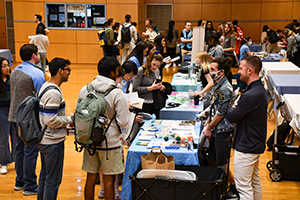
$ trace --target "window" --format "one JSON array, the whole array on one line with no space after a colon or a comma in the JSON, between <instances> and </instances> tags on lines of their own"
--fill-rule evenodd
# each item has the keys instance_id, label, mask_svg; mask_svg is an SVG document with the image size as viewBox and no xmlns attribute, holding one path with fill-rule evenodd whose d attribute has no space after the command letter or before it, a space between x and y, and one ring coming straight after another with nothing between
<instances>
[{"instance_id":1,"label":"window","mask_svg":"<svg viewBox=\"0 0 300 200\"><path fill-rule=\"evenodd\" d=\"M55 3L45 3L46 13L46 26L51 29L87 29L104 28L104 24L106 20L106 4L77 4Z\"/></svg>"}]
</instances>

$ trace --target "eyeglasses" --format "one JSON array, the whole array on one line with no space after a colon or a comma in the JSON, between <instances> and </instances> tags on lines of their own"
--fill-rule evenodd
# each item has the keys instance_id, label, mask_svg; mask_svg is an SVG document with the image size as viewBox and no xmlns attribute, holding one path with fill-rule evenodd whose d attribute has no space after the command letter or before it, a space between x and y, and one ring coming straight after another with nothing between
<instances>
[{"instance_id":1,"label":"eyeglasses","mask_svg":"<svg viewBox=\"0 0 300 200\"><path fill-rule=\"evenodd\" d=\"M70 74L71 71L71 68L65 68L62 70L68 70Z\"/></svg>"},{"instance_id":2,"label":"eyeglasses","mask_svg":"<svg viewBox=\"0 0 300 200\"><path fill-rule=\"evenodd\" d=\"M9 68L10 66L6 64L4 64L3 63L2 68Z\"/></svg>"}]
</instances>

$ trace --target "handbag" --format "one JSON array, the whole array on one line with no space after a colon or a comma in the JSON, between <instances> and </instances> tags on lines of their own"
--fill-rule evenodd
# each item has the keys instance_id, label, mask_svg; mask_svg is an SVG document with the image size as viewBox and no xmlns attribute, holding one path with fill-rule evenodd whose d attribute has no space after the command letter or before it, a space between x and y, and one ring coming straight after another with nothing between
<instances>
[{"instance_id":1,"label":"handbag","mask_svg":"<svg viewBox=\"0 0 300 200\"><path fill-rule=\"evenodd\" d=\"M142 169L164 169L175 170L174 157L165 155L160 148L156 147L154 147L151 151L150 153L142 155L141 158L142 165ZM161 151L159 152L153 152L154 149L158 149Z\"/></svg>"}]
</instances>

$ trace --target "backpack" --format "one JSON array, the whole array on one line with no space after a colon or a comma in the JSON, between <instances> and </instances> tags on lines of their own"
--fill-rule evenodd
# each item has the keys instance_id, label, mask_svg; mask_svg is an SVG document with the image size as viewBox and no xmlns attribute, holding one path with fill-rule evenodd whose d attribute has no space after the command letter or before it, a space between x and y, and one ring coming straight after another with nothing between
<instances>
[{"instance_id":1,"label":"backpack","mask_svg":"<svg viewBox=\"0 0 300 200\"><path fill-rule=\"evenodd\" d=\"M130 27L133 25L128 25L130 26L122 26L121 31L121 42L124 43L130 43L131 41L131 36Z\"/></svg>"},{"instance_id":2,"label":"backpack","mask_svg":"<svg viewBox=\"0 0 300 200\"><path fill-rule=\"evenodd\" d=\"M106 34L106 30L102 29L104 30L97 31L99 32L97 33L99 41L98 41L101 47L102 46L103 46L108 43L108 40Z\"/></svg>"},{"instance_id":3,"label":"backpack","mask_svg":"<svg viewBox=\"0 0 300 200\"><path fill-rule=\"evenodd\" d=\"M278 42L279 40L279 36L278 35L274 30L270 29L267 33L268 39L269 42L273 44L274 43Z\"/></svg>"},{"instance_id":4,"label":"backpack","mask_svg":"<svg viewBox=\"0 0 300 200\"><path fill-rule=\"evenodd\" d=\"M107 144L106 135L107 131L115 117L116 117L116 113L110 121L107 126L108 119L105 115L106 107L106 101L104 97L108 95L115 87L110 88L104 93L99 93L95 91L91 83L86 86L87 88L88 94L78 100L78 101L74 115L75 131L75 151L81 152L85 147L90 155L94 155L96 151L103 141L105 140L107 150Z\"/></svg>"},{"instance_id":5,"label":"backpack","mask_svg":"<svg viewBox=\"0 0 300 200\"><path fill-rule=\"evenodd\" d=\"M300 35L298 32L295 36L296 42L296 46L297 52L300 52Z\"/></svg>"},{"instance_id":6,"label":"backpack","mask_svg":"<svg viewBox=\"0 0 300 200\"><path fill-rule=\"evenodd\" d=\"M277 145L285 145L286 143L286 139L290 133L290 132L292 128L290 127L288 122L283 122L282 124L278 126L277 141ZM273 148L274 142L275 130L274 130L269 138L266 143L267 143L268 150L272 150Z\"/></svg>"},{"instance_id":7,"label":"backpack","mask_svg":"<svg viewBox=\"0 0 300 200\"><path fill-rule=\"evenodd\" d=\"M28 146L39 143L42 139L44 135L44 133L47 127L47 125L42 129L39 118L39 101L41 98L45 93L47 91L51 89L55 89L59 90L54 86L48 86L43 90L39 96L38 97L38 93L34 96L27 96L21 103L18 109L16 123L19 128L19 133L18 133L21 140Z\"/></svg>"}]
</instances>

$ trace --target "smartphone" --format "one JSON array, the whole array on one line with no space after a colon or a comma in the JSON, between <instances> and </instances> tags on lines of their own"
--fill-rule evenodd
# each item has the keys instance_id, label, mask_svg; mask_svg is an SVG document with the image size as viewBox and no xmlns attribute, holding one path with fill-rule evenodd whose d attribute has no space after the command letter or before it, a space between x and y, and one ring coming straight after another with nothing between
<instances>
[{"instance_id":1,"label":"smartphone","mask_svg":"<svg viewBox=\"0 0 300 200\"><path fill-rule=\"evenodd\" d=\"M156 83L160 83L161 81L161 79L156 79Z\"/></svg>"}]
</instances>

